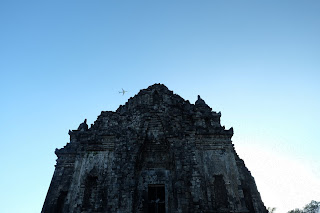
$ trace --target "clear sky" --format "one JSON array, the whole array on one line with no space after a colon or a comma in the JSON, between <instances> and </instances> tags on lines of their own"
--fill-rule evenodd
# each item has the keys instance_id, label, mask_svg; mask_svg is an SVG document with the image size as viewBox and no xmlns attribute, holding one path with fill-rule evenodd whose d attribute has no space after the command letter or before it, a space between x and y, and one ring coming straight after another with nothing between
<instances>
[{"instance_id":1,"label":"clear sky","mask_svg":"<svg viewBox=\"0 0 320 213\"><path fill-rule=\"evenodd\" d=\"M56 157L54 153L55 148L62 148L68 141L68 129L76 129L85 118L92 124L102 110L115 110L130 97L154 83L163 83L171 90L193 103L199 94L213 110L222 112L222 124L227 128L234 127L235 133L233 140L236 150L254 176L263 200L267 207L278 207L277 212L282 213L308 203L313 199L320 201L320 138L319 134L320 106L320 0L273 0L249 1L245 0L175 1L156 0L152 1L99 0L89 1L76 0L60 1L29 1L1 0L0 5L0 111L1 115L0 136L0 213L31 213L40 212L53 174ZM122 87L129 91L125 96L118 94Z\"/></svg>"}]
</instances>

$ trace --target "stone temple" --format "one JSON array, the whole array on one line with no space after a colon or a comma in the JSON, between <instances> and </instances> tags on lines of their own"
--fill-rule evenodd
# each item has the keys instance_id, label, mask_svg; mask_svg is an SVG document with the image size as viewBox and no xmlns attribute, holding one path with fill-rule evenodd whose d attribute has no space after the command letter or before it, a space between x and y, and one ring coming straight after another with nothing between
<instances>
[{"instance_id":1,"label":"stone temple","mask_svg":"<svg viewBox=\"0 0 320 213\"><path fill-rule=\"evenodd\" d=\"M109 111L102 111L93 125L89 129L86 120L82 123L77 130L69 131L70 141L66 146L55 151L58 158L54 174L43 206L42 213L103 213L107 212L128 213L216 213L220 212L263 213L267 212L256 186L254 179L244 163L236 153L232 143L233 129L226 130L220 123L220 114L213 111L199 96L195 104L191 104L171 91L163 84L156 84L142 90L124 105L119 107L115 112Z\"/></svg>"}]
</instances>

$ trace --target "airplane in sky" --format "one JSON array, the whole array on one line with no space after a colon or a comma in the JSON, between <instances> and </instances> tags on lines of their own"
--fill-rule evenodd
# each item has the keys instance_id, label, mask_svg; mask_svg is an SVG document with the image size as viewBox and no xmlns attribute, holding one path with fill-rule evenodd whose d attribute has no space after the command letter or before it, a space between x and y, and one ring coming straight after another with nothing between
<instances>
[{"instance_id":1,"label":"airplane in sky","mask_svg":"<svg viewBox=\"0 0 320 213\"><path fill-rule=\"evenodd\" d=\"M125 91L122 87L122 91L118 92L120 93L124 94L123 95L127 92L129 91Z\"/></svg>"}]
</instances>

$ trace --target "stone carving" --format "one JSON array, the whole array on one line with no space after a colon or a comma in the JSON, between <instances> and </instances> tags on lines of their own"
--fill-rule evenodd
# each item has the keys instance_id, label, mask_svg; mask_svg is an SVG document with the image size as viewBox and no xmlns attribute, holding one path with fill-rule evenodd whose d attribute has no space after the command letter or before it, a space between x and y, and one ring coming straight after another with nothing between
<instances>
[{"instance_id":1,"label":"stone carving","mask_svg":"<svg viewBox=\"0 0 320 213\"><path fill-rule=\"evenodd\" d=\"M267 211L262 201L254 180L244 163L235 152L231 139L233 135L233 129L226 130L220 123L221 113L214 112L199 96L195 104L191 104L169 90L165 85L155 84L141 91L124 105L119 107L115 112L107 111L102 111L90 129L84 120L77 130L69 131L70 141L66 146L55 151L58 158L55 171L43 206L42 213L134 212L182 213L213 212L266 213Z\"/></svg>"},{"instance_id":2,"label":"stone carving","mask_svg":"<svg viewBox=\"0 0 320 213\"><path fill-rule=\"evenodd\" d=\"M78 130L83 131L84 131L88 130L87 119L85 119L84 122L79 125Z\"/></svg>"}]
</instances>

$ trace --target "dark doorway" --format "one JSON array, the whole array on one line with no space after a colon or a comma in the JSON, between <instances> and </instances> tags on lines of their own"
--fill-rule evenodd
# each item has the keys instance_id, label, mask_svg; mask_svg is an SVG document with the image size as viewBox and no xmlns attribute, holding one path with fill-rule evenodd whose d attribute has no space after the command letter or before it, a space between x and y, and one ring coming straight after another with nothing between
<instances>
[{"instance_id":1,"label":"dark doorway","mask_svg":"<svg viewBox=\"0 0 320 213\"><path fill-rule=\"evenodd\" d=\"M255 212L254 209L252 201L253 200L249 189L245 188L243 188L243 190L245 201L246 206L250 213Z\"/></svg>"},{"instance_id":2,"label":"dark doorway","mask_svg":"<svg viewBox=\"0 0 320 213\"><path fill-rule=\"evenodd\" d=\"M57 204L56 211L54 212L58 213L62 213L63 211L63 209L66 197L68 192L66 191L61 191L59 196L57 200Z\"/></svg>"},{"instance_id":3,"label":"dark doorway","mask_svg":"<svg viewBox=\"0 0 320 213\"><path fill-rule=\"evenodd\" d=\"M225 182L222 175L215 175L214 178L214 192L215 200L214 205L216 209L223 208L228 208L228 193L226 187Z\"/></svg>"},{"instance_id":4,"label":"dark doorway","mask_svg":"<svg viewBox=\"0 0 320 213\"><path fill-rule=\"evenodd\" d=\"M94 196L96 192L97 188L97 182L98 178L97 176L93 176L89 175L86 179L84 186L85 184L84 194L82 204L82 209L84 210L88 210L95 207L94 206L95 200L96 200Z\"/></svg>"},{"instance_id":5,"label":"dark doorway","mask_svg":"<svg viewBox=\"0 0 320 213\"><path fill-rule=\"evenodd\" d=\"M148 213L165 213L165 185L161 184L151 184L153 185L148 185Z\"/></svg>"}]
</instances>

